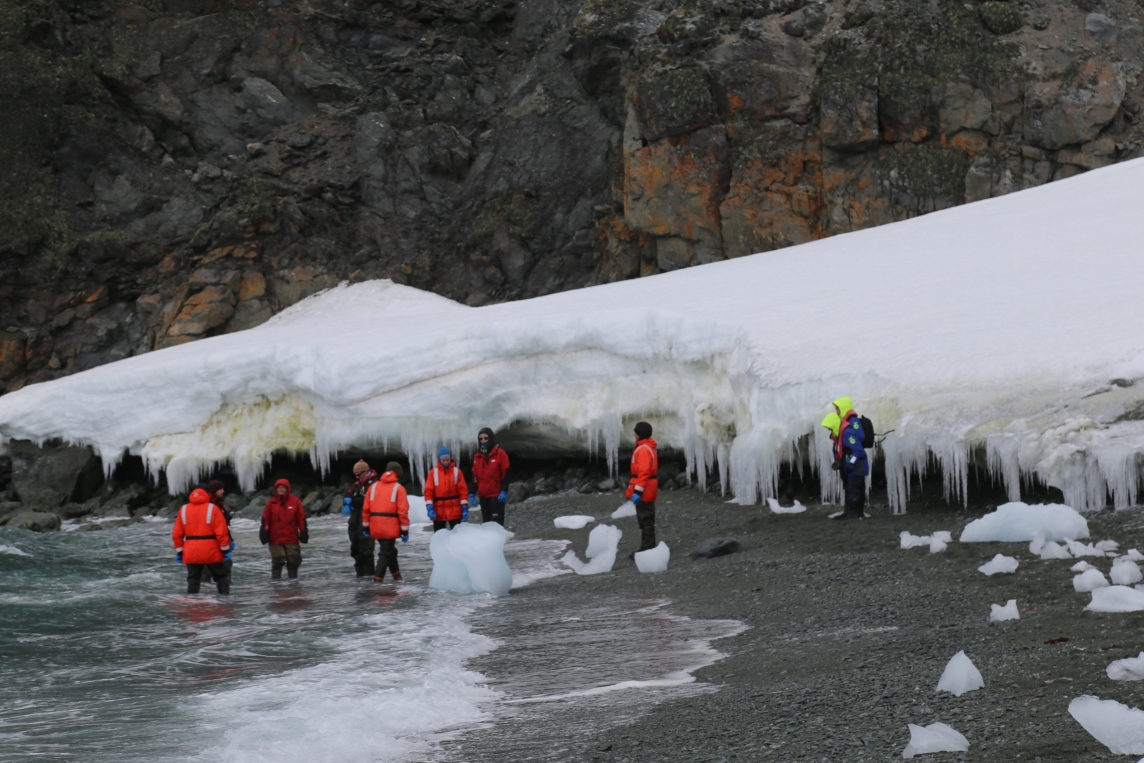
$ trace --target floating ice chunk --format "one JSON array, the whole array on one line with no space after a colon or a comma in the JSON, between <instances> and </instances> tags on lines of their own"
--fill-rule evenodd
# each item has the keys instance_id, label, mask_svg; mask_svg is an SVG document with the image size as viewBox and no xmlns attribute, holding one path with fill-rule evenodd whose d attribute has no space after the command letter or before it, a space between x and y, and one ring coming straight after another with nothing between
<instances>
[{"instance_id":1,"label":"floating ice chunk","mask_svg":"<svg viewBox=\"0 0 1144 763\"><path fill-rule=\"evenodd\" d=\"M563 529L581 529L595 521L595 518L587 515L567 515L554 518L554 523L555 527Z\"/></svg>"},{"instance_id":2,"label":"floating ice chunk","mask_svg":"<svg viewBox=\"0 0 1144 763\"><path fill-rule=\"evenodd\" d=\"M642 573L648 573L663 572L667 570L670 554L669 548L664 541L660 541L658 545L654 548L635 553L634 559L638 570Z\"/></svg>"},{"instance_id":3,"label":"floating ice chunk","mask_svg":"<svg viewBox=\"0 0 1144 763\"><path fill-rule=\"evenodd\" d=\"M996 604L991 604L990 621L1004 621L1020 619L1016 599L1010 599L1004 606Z\"/></svg>"},{"instance_id":4,"label":"floating ice chunk","mask_svg":"<svg viewBox=\"0 0 1144 763\"><path fill-rule=\"evenodd\" d=\"M946 691L958 696L970 691L976 690L984 687L983 676L963 651L959 651L948 663L940 679L936 691Z\"/></svg>"},{"instance_id":5,"label":"floating ice chunk","mask_svg":"<svg viewBox=\"0 0 1144 763\"><path fill-rule=\"evenodd\" d=\"M1014 558L998 553L992 560L977 568L979 571L988 576L1000 573L1013 573L1019 566L1019 562Z\"/></svg>"},{"instance_id":6,"label":"floating ice chunk","mask_svg":"<svg viewBox=\"0 0 1144 763\"><path fill-rule=\"evenodd\" d=\"M782 507L776 499L772 498L767 498L768 505L773 514L792 514L801 513L806 511L806 507L802 505L799 501L795 500L791 507Z\"/></svg>"},{"instance_id":7,"label":"floating ice chunk","mask_svg":"<svg viewBox=\"0 0 1144 763\"><path fill-rule=\"evenodd\" d=\"M1053 559L1069 559L1073 558L1067 548L1053 541L1046 541L1042 546L1040 550L1040 558L1044 560Z\"/></svg>"},{"instance_id":8,"label":"floating ice chunk","mask_svg":"<svg viewBox=\"0 0 1144 763\"><path fill-rule=\"evenodd\" d=\"M935 536L931 538L929 545L929 550L930 554L943 552L947 549L948 543Z\"/></svg>"},{"instance_id":9,"label":"floating ice chunk","mask_svg":"<svg viewBox=\"0 0 1144 763\"><path fill-rule=\"evenodd\" d=\"M917 547L929 544L931 540L931 536L917 536L913 535L908 531L902 531L900 534L900 548L907 549Z\"/></svg>"},{"instance_id":10,"label":"floating ice chunk","mask_svg":"<svg viewBox=\"0 0 1144 763\"><path fill-rule=\"evenodd\" d=\"M1113 680L1126 681L1139 681L1144 680L1144 650L1136 657L1126 658L1114 661L1107 666L1106 671L1109 678Z\"/></svg>"},{"instance_id":11,"label":"floating ice chunk","mask_svg":"<svg viewBox=\"0 0 1144 763\"><path fill-rule=\"evenodd\" d=\"M1118 550L1120 545L1117 541L1111 540L1103 540L1094 544L1097 549L1106 552L1114 552Z\"/></svg>"},{"instance_id":12,"label":"floating ice chunk","mask_svg":"<svg viewBox=\"0 0 1144 763\"><path fill-rule=\"evenodd\" d=\"M1144 611L1144 591L1119 585L1097 588L1091 592L1092 600L1084 609L1088 611L1118 613Z\"/></svg>"},{"instance_id":13,"label":"floating ice chunk","mask_svg":"<svg viewBox=\"0 0 1144 763\"><path fill-rule=\"evenodd\" d=\"M1065 540L1069 550L1073 556L1078 558L1087 556L1090 557L1104 557L1105 553L1091 544L1086 544L1071 540Z\"/></svg>"},{"instance_id":14,"label":"floating ice chunk","mask_svg":"<svg viewBox=\"0 0 1144 763\"><path fill-rule=\"evenodd\" d=\"M1115 754L1144 754L1144 711L1130 707L1113 700L1101 700L1095 696L1085 695L1071 701L1068 709L1070 714L1085 730Z\"/></svg>"},{"instance_id":15,"label":"floating ice chunk","mask_svg":"<svg viewBox=\"0 0 1144 763\"><path fill-rule=\"evenodd\" d=\"M1144 576L1136 562L1126 556L1117 558L1113 563L1109 576L1113 584L1127 586L1136 584L1144 580Z\"/></svg>"},{"instance_id":16,"label":"floating ice chunk","mask_svg":"<svg viewBox=\"0 0 1144 763\"><path fill-rule=\"evenodd\" d=\"M1029 550L1031 554L1039 556L1046 542L1045 533L1042 531L1038 531L1034 536L1029 546Z\"/></svg>"},{"instance_id":17,"label":"floating ice chunk","mask_svg":"<svg viewBox=\"0 0 1144 763\"><path fill-rule=\"evenodd\" d=\"M1068 506L1057 504L1028 505L1020 502L1011 502L998 507L995 511L969 523L960 536L960 542L982 542L997 541L1006 542L1031 541L1040 533L1044 533L1045 539L1057 541L1089 537L1087 523L1083 516Z\"/></svg>"},{"instance_id":18,"label":"floating ice chunk","mask_svg":"<svg viewBox=\"0 0 1144 763\"><path fill-rule=\"evenodd\" d=\"M611 515L612 520L636 515L636 507L631 501L627 501L614 511Z\"/></svg>"},{"instance_id":19,"label":"floating ice chunk","mask_svg":"<svg viewBox=\"0 0 1144 763\"><path fill-rule=\"evenodd\" d=\"M1073 572L1080 573L1095 569L1092 565L1084 561L1080 561L1073 565L1069 570Z\"/></svg>"},{"instance_id":20,"label":"floating ice chunk","mask_svg":"<svg viewBox=\"0 0 1144 763\"><path fill-rule=\"evenodd\" d=\"M940 752L963 752L969 750L969 742L963 735L948 725L940 722L936 722L925 727L909 724L911 739L902 754L904 758L912 758L916 755L921 754Z\"/></svg>"},{"instance_id":21,"label":"floating ice chunk","mask_svg":"<svg viewBox=\"0 0 1144 763\"><path fill-rule=\"evenodd\" d=\"M614 565L619 543L622 536L622 531L614 526L604 525L599 525L590 532L588 547L585 555L590 561L586 563L580 561L573 551L568 551L560 561L581 575L597 574L610 571Z\"/></svg>"},{"instance_id":22,"label":"floating ice chunk","mask_svg":"<svg viewBox=\"0 0 1144 763\"><path fill-rule=\"evenodd\" d=\"M426 524L430 523L423 496L408 495L409 507L409 519L411 524Z\"/></svg>"},{"instance_id":23,"label":"floating ice chunk","mask_svg":"<svg viewBox=\"0 0 1144 763\"><path fill-rule=\"evenodd\" d=\"M503 549L508 535L500 524L490 522L478 524L463 523L450 530L442 530L433 534L430 545L430 551L433 561L433 569L429 583L430 587L442 590L489 593L499 596L507 594L512 584L512 573L505 559Z\"/></svg>"},{"instance_id":24,"label":"floating ice chunk","mask_svg":"<svg viewBox=\"0 0 1144 763\"><path fill-rule=\"evenodd\" d=\"M1085 571L1073 577L1073 584L1075 591L1081 593L1094 591L1095 589L1109 586L1109 583L1102 572L1097 569L1093 568Z\"/></svg>"}]
</instances>

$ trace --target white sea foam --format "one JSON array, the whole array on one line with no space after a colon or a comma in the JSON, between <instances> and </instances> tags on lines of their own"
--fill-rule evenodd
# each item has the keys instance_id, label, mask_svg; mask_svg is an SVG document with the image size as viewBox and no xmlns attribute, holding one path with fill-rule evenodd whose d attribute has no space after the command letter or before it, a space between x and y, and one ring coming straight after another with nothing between
<instances>
[{"instance_id":1,"label":"white sea foam","mask_svg":"<svg viewBox=\"0 0 1144 763\"><path fill-rule=\"evenodd\" d=\"M16 547L5 544L0 544L0 554L5 554L19 556L29 557L32 555Z\"/></svg>"}]
</instances>

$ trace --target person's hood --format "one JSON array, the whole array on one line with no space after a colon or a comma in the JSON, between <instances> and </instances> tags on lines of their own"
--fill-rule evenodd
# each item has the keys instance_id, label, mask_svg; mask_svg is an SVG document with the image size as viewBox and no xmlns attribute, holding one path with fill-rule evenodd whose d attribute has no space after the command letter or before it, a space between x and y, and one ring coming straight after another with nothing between
<instances>
[{"instance_id":1,"label":"person's hood","mask_svg":"<svg viewBox=\"0 0 1144 763\"><path fill-rule=\"evenodd\" d=\"M274 483L273 493L277 497L277 486L284 485L287 489L287 496L291 495L291 484L288 479L283 478L278 480Z\"/></svg>"},{"instance_id":2,"label":"person's hood","mask_svg":"<svg viewBox=\"0 0 1144 763\"><path fill-rule=\"evenodd\" d=\"M837 398L833 401L833 405L836 407L838 415L840 418L844 417L853 410L853 402L851 398L846 396Z\"/></svg>"},{"instance_id":3,"label":"person's hood","mask_svg":"<svg viewBox=\"0 0 1144 763\"><path fill-rule=\"evenodd\" d=\"M480 429L478 435L478 449L479 447L479 439L480 435L487 435L489 439L487 448L490 453L496 446L496 440L494 431L490 427L485 427Z\"/></svg>"},{"instance_id":4,"label":"person's hood","mask_svg":"<svg viewBox=\"0 0 1144 763\"><path fill-rule=\"evenodd\" d=\"M658 444L654 437L649 437L644 439L638 440L636 444L638 446L644 444L650 445L652 448L656 449L658 448Z\"/></svg>"},{"instance_id":5,"label":"person's hood","mask_svg":"<svg viewBox=\"0 0 1144 763\"><path fill-rule=\"evenodd\" d=\"M379 482L390 484L399 481L398 477L396 473L392 471L385 471L381 476Z\"/></svg>"},{"instance_id":6,"label":"person's hood","mask_svg":"<svg viewBox=\"0 0 1144 763\"><path fill-rule=\"evenodd\" d=\"M832 412L827 415L820 424L830 430L832 436L837 437L839 434L841 423L841 417L836 413Z\"/></svg>"},{"instance_id":7,"label":"person's hood","mask_svg":"<svg viewBox=\"0 0 1144 763\"><path fill-rule=\"evenodd\" d=\"M205 504L210 502L211 498L210 494L203 488L196 488L189 494L189 503L196 504Z\"/></svg>"}]
</instances>

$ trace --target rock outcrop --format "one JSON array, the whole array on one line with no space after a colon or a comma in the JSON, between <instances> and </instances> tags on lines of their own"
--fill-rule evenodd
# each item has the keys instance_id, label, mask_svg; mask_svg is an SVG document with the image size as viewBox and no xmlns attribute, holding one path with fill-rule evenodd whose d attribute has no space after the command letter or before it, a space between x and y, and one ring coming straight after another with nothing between
<instances>
[{"instance_id":1,"label":"rock outcrop","mask_svg":"<svg viewBox=\"0 0 1144 763\"><path fill-rule=\"evenodd\" d=\"M1139 155L1141 29L1132 0L940 2L936 0L726 0L398 0L383 5L356 0L8 0L0 5L0 263L0 388L11 389L132 355L258 324L310 294L345 280L387 277L476 305L635 277L797 244L1023 189Z\"/></svg>"}]
</instances>

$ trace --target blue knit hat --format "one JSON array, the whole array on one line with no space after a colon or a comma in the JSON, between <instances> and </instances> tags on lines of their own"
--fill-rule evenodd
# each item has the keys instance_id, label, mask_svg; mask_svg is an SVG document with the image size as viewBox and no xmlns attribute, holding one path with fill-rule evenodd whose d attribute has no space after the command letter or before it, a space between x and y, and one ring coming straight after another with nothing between
<instances>
[{"instance_id":1,"label":"blue knit hat","mask_svg":"<svg viewBox=\"0 0 1144 763\"><path fill-rule=\"evenodd\" d=\"M447 455L451 456L451 452L447 446L441 446L438 452L438 457L440 458Z\"/></svg>"}]
</instances>

